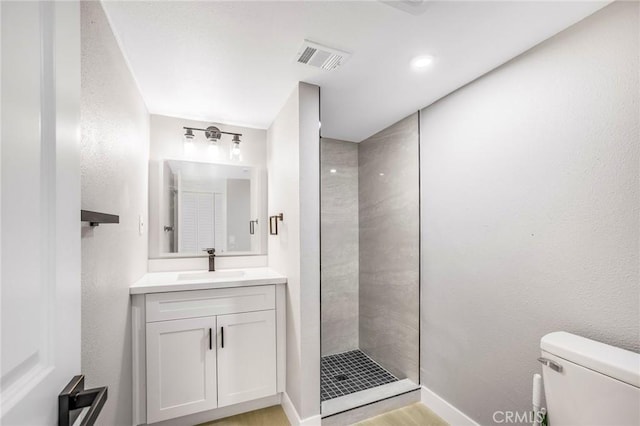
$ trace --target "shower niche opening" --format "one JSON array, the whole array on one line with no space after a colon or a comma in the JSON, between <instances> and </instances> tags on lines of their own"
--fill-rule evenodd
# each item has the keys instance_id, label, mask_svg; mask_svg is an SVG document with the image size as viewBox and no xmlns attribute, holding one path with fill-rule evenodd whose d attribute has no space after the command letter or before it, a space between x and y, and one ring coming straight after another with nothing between
<instances>
[{"instance_id":1,"label":"shower niche opening","mask_svg":"<svg viewBox=\"0 0 640 426\"><path fill-rule=\"evenodd\" d=\"M419 232L419 149L418 116L418 112L359 143L321 138L321 414L325 417L415 390L419 387Z\"/></svg>"}]
</instances>

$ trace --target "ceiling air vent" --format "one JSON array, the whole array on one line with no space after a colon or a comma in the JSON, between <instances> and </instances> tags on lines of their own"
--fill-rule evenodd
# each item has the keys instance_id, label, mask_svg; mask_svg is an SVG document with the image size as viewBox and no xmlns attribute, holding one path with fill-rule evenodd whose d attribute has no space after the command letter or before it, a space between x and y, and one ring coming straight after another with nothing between
<instances>
[{"instance_id":1,"label":"ceiling air vent","mask_svg":"<svg viewBox=\"0 0 640 426\"><path fill-rule=\"evenodd\" d=\"M318 68L331 71L337 68L347 60L350 54L336 49L327 47L307 40L304 40L303 44L299 50L296 58L297 62Z\"/></svg>"}]
</instances>

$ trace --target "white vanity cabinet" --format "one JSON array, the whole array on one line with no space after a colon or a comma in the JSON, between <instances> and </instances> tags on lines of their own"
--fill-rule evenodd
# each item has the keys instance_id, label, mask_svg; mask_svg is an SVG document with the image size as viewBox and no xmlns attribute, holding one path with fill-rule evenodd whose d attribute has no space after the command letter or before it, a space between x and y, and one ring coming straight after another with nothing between
<instances>
[{"instance_id":1,"label":"white vanity cabinet","mask_svg":"<svg viewBox=\"0 0 640 426\"><path fill-rule=\"evenodd\" d=\"M134 425L151 424L272 396L284 391L285 347L285 284L241 285L235 283L230 288L216 283L215 288L164 292L157 288L154 293L135 293L132 286L133 372Z\"/></svg>"},{"instance_id":2,"label":"white vanity cabinet","mask_svg":"<svg viewBox=\"0 0 640 426\"><path fill-rule=\"evenodd\" d=\"M218 345L218 406L222 407L274 394L276 393L276 343L275 310L261 311L218 316L218 333L220 339Z\"/></svg>"},{"instance_id":3,"label":"white vanity cabinet","mask_svg":"<svg viewBox=\"0 0 640 426\"><path fill-rule=\"evenodd\" d=\"M212 334L216 328L216 317L204 317L177 320L153 322L146 325L146 345L147 361L146 365L147 383L147 421L151 423L216 408L218 405L216 393L217 382L216 377L216 349ZM210 337L212 341L209 346Z\"/></svg>"}]
</instances>

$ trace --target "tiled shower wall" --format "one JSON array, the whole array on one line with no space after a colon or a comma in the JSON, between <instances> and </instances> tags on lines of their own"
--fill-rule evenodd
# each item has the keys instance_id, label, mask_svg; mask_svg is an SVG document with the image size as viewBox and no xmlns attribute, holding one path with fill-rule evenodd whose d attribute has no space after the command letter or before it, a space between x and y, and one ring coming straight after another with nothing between
<instances>
[{"instance_id":1,"label":"tiled shower wall","mask_svg":"<svg viewBox=\"0 0 640 426\"><path fill-rule=\"evenodd\" d=\"M359 146L359 344L363 351L399 378L408 378L417 383L419 374L419 152L418 113L415 113L362 142Z\"/></svg>"},{"instance_id":2,"label":"tiled shower wall","mask_svg":"<svg viewBox=\"0 0 640 426\"><path fill-rule=\"evenodd\" d=\"M358 348L358 307L359 246L358 213L358 144L350 142L322 138L321 143L321 304L322 313L321 334L321 348L323 356Z\"/></svg>"},{"instance_id":3,"label":"tiled shower wall","mask_svg":"<svg viewBox=\"0 0 640 426\"><path fill-rule=\"evenodd\" d=\"M418 114L416 113L358 144L323 138L321 142L321 264L322 356L359 348L381 365L400 378L408 378L417 383L419 374L419 203Z\"/></svg>"}]
</instances>

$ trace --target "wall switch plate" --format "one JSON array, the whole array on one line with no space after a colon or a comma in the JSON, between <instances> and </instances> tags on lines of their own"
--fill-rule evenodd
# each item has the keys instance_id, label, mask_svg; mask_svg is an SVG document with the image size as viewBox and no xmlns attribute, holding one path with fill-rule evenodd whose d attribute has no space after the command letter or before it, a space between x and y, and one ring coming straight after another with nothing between
<instances>
[{"instance_id":1,"label":"wall switch plate","mask_svg":"<svg viewBox=\"0 0 640 426\"><path fill-rule=\"evenodd\" d=\"M144 221L142 215L139 215L139 235L141 235L141 237L144 233Z\"/></svg>"}]
</instances>

